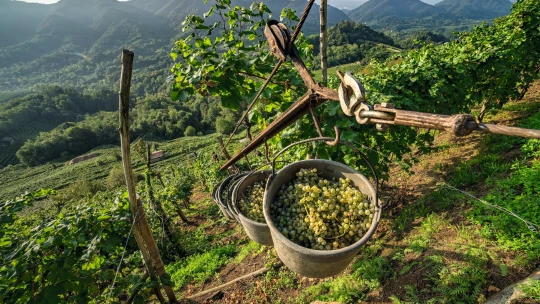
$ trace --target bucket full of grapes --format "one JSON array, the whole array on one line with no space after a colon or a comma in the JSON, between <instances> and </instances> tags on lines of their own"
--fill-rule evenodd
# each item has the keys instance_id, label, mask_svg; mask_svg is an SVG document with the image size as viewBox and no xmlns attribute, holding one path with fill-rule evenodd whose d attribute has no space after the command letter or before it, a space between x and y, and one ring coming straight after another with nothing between
<instances>
[{"instance_id":1,"label":"bucket full of grapes","mask_svg":"<svg viewBox=\"0 0 540 304\"><path fill-rule=\"evenodd\" d=\"M232 217L239 223L240 223L237 213L234 209L233 203L234 195L233 197L233 192L236 187L241 181L244 177L248 175L249 173L245 172L247 173L241 173L234 176L234 177L229 184L228 189L228 193L227 197L226 202L227 209Z\"/></svg>"},{"instance_id":2,"label":"bucket full of grapes","mask_svg":"<svg viewBox=\"0 0 540 304\"><path fill-rule=\"evenodd\" d=\"M266 171L255 171L247 175L239 181L234 189L232 194L233 210L236 214L240 222L250 239L262 245L273 246L272 238L269 227L266 223L263 212L263 200L266 182L272 171L267 169Z\"/></svg>"},{"instance_id":3,"label":"bucket full of grapes","mask_svg":"<svg viewBox=\"0 0 540 304\"><path fill-rule=\"evenodd\" d=\"M323 278L339 274L348 266L361 249L374 234L381 216L381 209L378 199L378 179L375 170L365 155L349 143L339 141L337 142L348 146L366 161L374 176L375 188L366 177L349 166L334 161L317 159L301 161L290 164L271 176L268 180L264 196L263 209L265 218L271 232L273 243L279 257L288 268L304 276L314 278ZM332 138L316 138L295 143L287 147L277 154L273 161L287 150L299 144L315 141L332 141Z\"/></svg>"}]
</instances>

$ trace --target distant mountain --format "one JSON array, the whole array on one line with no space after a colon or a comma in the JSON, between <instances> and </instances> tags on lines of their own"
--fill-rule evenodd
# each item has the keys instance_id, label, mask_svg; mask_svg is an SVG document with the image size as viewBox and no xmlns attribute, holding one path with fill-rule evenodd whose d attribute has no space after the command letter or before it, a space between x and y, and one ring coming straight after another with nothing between
<instances>
[{"instance_id":1,"label":"distant mountain","mask_svg":"<svg viewBox=\"0 0 540 304\"><path fill-rule=\"evenodd\" d=\"M431 18L445 16L446 12L441 8L430 5L418 0L370 0L359 7L353 10L349 13L349 17L354 21L365 23L369 25L383 25L386 21L394 23L401 19L416 19Z\"/></svg>"},{"instance_id":2,"label":"distant mountain","mask_svg":"<svg viewBox=\"0 0 540 304\"><path fill-rule=\"evenodd\" d=\"M209 10L210 5L201 0L134 0L130 1L104 0L63 0L53 5L33 4L18 1L0 0L0 92L7 91L27 90L34 85L49 85L53 84L87 90L96 90L102 88L113 89L118 79L118 62L121 49L126 48L133 50L137 56L134 74L134 79L137 84L133 92L140 95L156 93L167 87L166 80L172 62L168 55L175 39L182 35L181 24L189 14L201 15ZM299 0L273 0L267 2L277 20L282 9L287 7L301 13L308 1ZM303 29L306 34L318 33L319 27L319 7L315 5ZM349 20L348 15L333 7L329 7L329 24L333 25L343 20ZM252 0L235 0L233 4L250 7Z\"/></svg>"},{"instance_id":3,"label":"distant mountain","mask_svg":"<svg viewBox=\"0 0 540 304\"><path fill-rule=\"evenodd\" d=\"M18 1L4 0L0 0L0 47L7 46L23 42L32 38L35 34L37 27L44 19L48 12L49 7L39 4L29 3Z\"/></svg>"},{"instance_id":4,"label":"distant mountain","mask_svg":"<svg viewBox=\"0 0 540 304\"><path fill-rule=\"evenodd\" d=\"M364 3L368 1L369 0L330 0L328 1L329 5L330 5L334 6L344 11L347 10L349 11L358 7ZM318 0L317 3L320 3L320 0Z\"/></svg>"},{"instance_id":5,"label":"distant mountain","mask_svg":"<svg viewBox=\"0 0 540 304\"><path fill-rule=\"evenodd\" d=\"M435 28L441 29L445 26L463 26L463 24L474 24L475 21L482 21L491 19L509 14L512 4L509 0L445 0L434 5L427 4L426 1L414 0L371 0L348 13L349 17L354 21L364 23L378 29L382 28L400 30L415 28L423 28L431 30Z\"/></svg>"},{"instance_id":6,"label":"distant mountain","mask_svg":"<svg viewBox=\"0 0 540 304\"><path fill-rule=\"evenodd\" d=\"M508 0L445 0L435 5L438 7L443 8L451 15L458 18L479 19L491 19L509 14L511 9L512 3Z\"/></svg>"},{"instance_id":7,"label":"distant mountain","mask_svg":"<svg viewBox=\"0 0 540 304\"><path fill-rule=\"evenodd\" d=\"M149 11L156 15L167 19L172 24L179 26L186 16L190 14L202 14L208 11L212 3L204 4L202 0L131 0L130 4ZM273 13L272 19L279 19L280 12L285 8L291 8L300 16L307 5L307 1L299 0L273 0L264 2ZM315 4L312 9L304 26L304 32L309 35L319 31L319 5ZM329 26L335 25L341 21L350 19L344 12L329 4L328 9L328 22ZM232 4L245 7L250 7L254 0L236 0Z\"/></svg>"}]
</instances>

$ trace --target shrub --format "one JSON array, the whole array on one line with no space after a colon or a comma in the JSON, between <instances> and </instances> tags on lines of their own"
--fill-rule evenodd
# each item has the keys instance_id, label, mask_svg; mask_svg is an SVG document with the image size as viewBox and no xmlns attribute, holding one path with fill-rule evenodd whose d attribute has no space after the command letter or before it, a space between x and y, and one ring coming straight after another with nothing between
<instances>
[{"instance_id":1,"label":"shrub","mask_svg":"<svg viewBox=\"0 0 540 304\"><path fill-rule=\"evenodd\" d=\"M185 131L184 134L184 136L188 137L193 136L197 135L196 134L196 129L194 127L190 126L188 126Z\"/></svg>"},{"instance_id":2,"label":"shrub","mask_svg":"<svg viewBox=\"0 0 540 304\"><path fill-rule=\"evenodd\" d=\"M123 167L119 166L112 168L106 180L107 187L111 190L113 190L122 186L125 186L125 177Z\"/></svg>"}]
</instances>

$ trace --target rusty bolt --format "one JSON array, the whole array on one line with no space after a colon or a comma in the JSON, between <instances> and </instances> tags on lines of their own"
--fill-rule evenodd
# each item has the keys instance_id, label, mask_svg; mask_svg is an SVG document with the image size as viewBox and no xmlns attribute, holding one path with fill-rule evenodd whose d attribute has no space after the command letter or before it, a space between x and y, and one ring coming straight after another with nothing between
<instances>
[{"instance_id":1,"label":"rusty bolt","mask_svg":"<svg viewBox=\"0 0 540 304\"><path fill-rule=\"evenodd\" d=\"M388 132L390 127L390 126L386 124L382 124L378 123L376 125L376 129L381 132Z\"/></svg>"}]
</instances>

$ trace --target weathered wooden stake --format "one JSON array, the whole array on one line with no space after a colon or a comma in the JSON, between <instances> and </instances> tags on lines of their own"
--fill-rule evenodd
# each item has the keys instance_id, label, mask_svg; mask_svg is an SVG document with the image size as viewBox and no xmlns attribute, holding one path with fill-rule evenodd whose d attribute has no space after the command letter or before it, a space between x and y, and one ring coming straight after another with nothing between
<instances>
[{"instance_id":1,"label":"weathered wooden stake","mask_svg":"<svg viewBox=\"0 0 540 304\"><path fill-rule=\"evenodd\" d=\"M218 136L217 139L220 145L222 153L226 160L229 160L231 158L226 149L226 147L225 147L222 139L221 136Z\"/></svg>"},{"instance_id":2,"label":"weathered wooden stake","mask_svg":"<svg viewBox=\"0 0 540 304\"><path fill-rule=\"evenodd\" d=\"M143 256L151 279L156 279L156 274L162 278L166 277L166 272L145 214L142 204L138 199L135 189L135 182L130 153L129 126L129 101L131 81L133 65L134 53L128 50L123 50L122 57L122 66L120 83L119 102L119 122L120 126L119 130L120 136L122 154L122 158L131 211L135 218L134 235ZM163 286L168 298L171 303L178 303L175 294L170 286Z\"/></svg>"},{"instance_id":3,"label":"weathered wooden stake","mask_svg":"<svg viewBox=\"0 0 540 304\"><path fill-rule=\"evenodd\" d=\"M328 78L327 53L327 0L321 0L320 3L320 55L321 59L322 79L323 83L327 83Z\"/></svg>"}]
</instances>

